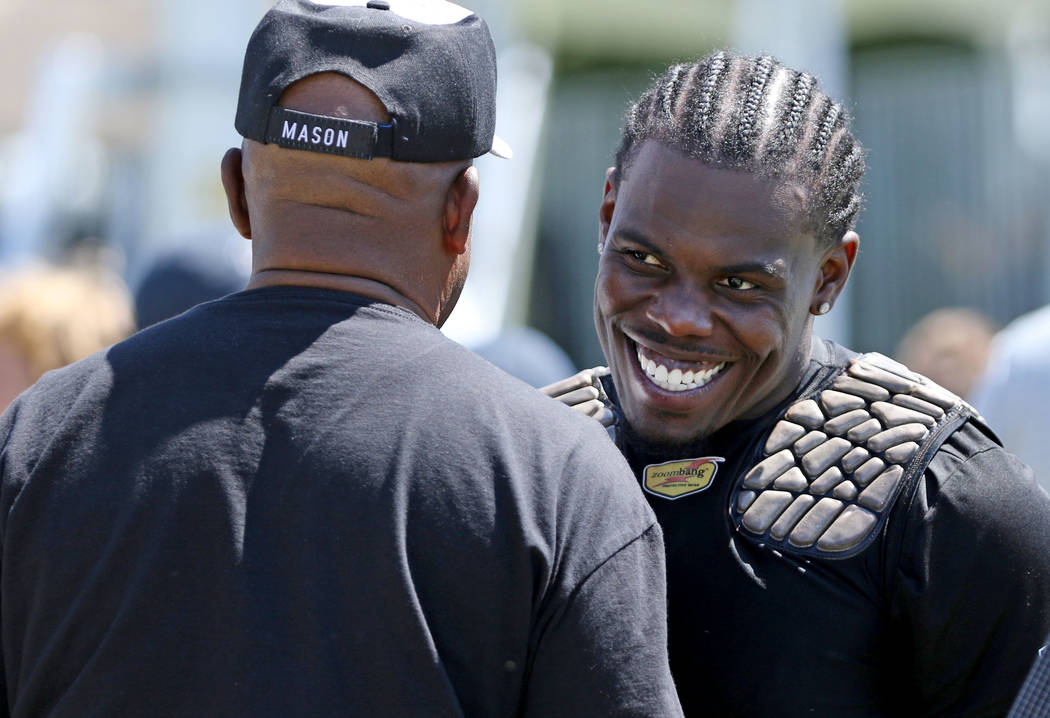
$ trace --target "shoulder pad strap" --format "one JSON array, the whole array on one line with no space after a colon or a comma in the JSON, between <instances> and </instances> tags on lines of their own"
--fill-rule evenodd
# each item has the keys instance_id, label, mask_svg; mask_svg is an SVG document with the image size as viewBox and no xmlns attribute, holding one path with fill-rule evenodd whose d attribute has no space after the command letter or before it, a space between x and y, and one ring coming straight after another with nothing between
<instances>
[{"instance_id":1,"label":"shoulder pad strap","mask_svg":"<svg viewBox=\"0 0 1050 718\"><path fill-rule=\"evenodd\" d=\"M590 370L592 384L599 393L599 399L605 407L613 416L613 422L606 427L611 440L619 446L618 440L620 435L620 429L623 419L619 408L610 396L606 382L612 387L611 373L610 368L603 366L598 366Z\"/></svg>"},{"instance_id":2,"label":"shoulder pad strap","mask_svg":"<svg viewBox=\"0 0 1050 718\"><path fill-rule=\"evenodd\" d=\"M900 492L921 474L947 436L976 412L959 397L879 353L856 356L845 370L833 374L817 388L787 407L766 437L753 468L739 479L731 495L730 513L739 533L788 553L835 559L852 557L867 548L880 533Z\"/></svg>"}]
</instances>

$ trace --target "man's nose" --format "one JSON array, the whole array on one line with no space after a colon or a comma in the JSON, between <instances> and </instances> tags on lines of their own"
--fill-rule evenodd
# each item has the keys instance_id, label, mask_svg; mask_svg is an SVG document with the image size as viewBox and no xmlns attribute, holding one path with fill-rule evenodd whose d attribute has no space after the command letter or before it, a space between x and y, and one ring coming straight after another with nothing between
<instances>
[{"instance_id":1,"label":"man's nose","mask_svg":"<svg viewBox=\"0 0 1050 718\"><path fill-rule=\"evenodd\" d=\"M707 336L711 334L713 327L711 298L708 291L694 284L680 283L664 289L648 306L646 312L647 318L659 325L667 335L676 337L693 336Z\"/></svg>"}]
</instances>

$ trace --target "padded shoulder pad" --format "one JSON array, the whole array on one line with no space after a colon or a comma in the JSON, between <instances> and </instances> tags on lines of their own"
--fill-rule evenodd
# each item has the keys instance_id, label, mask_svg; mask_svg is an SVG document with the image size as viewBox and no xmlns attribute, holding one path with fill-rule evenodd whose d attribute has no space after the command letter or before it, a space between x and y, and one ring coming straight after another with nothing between
<instances>
[{"instance_id":1,"label":"padded shoulder pad","mask_svg":"<svg viewBox=\"0 0 1050 718\"><path fill-rule=\"evenodd\" d=\"M891 508L904 487L914 484L947 436L976 412L957 396L881 354L873 353L855 357L846 370L834 374L809 394L789 406L766 436L753 468L742 476L732 491L730 511L739 533L788 553L833 559L854 556L869 546L883 529Z\"/></svg>"}]
</instances>

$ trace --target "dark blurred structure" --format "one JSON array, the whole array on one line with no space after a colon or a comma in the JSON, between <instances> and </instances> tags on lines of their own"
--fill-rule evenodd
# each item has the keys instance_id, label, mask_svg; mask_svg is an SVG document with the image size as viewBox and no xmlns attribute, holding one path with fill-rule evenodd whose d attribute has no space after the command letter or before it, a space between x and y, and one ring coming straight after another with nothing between
<instances>
[{"instance_id":1,"label":"dark blurred structure","mask_svg":"<svg viewBox=\"0 0 1050 718\"><path fill-rule=\"evenodd\" d=\"M1031 466L1042 486L1050 492L1050 444L1047 418L1050 413L1050 305L1016 319L995 336L987 367L972 394L972 401L1004 442L1004 446Z\"/></svg>"},{"instance_id":2,"label":"dark blurred structure","mask_svg":"<svg viewBox=\"0 0 1050 718\"><path fill-rule=\"evenodd\" d=\"M854 333L857 347L881 349L894 344L905 328L939 305L973 306L1000 325L1050 299L1046 268L1050 265L1050 220L1045 199L1050 193L1050 163L1046 152L1050 125L1044 119L1041 130L1030 127L1029 108L1046 86L1046 51L1025 43L1017 26L1025 16L1015 15L1001 46L988 46L975 37L946 32L938 36L885 38L856 47L853 54L853 91L856 132L869 149L869 170L865 185L866 207L860 219L861 250L854 277ZM1030 85L1024 72L1031 65L1044 65L1043 79Z\"/></svg>"}]
</instances>

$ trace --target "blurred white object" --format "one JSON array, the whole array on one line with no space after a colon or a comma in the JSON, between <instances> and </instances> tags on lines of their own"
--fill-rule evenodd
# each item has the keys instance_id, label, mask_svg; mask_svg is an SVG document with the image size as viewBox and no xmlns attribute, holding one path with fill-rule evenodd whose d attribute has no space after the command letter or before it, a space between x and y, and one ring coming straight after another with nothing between
<instances>
[{"instance_id":1,"label":"blurred white object","mask_svg":"<svg viewBox=\"0 0 1050 718\"><path fill-rule=\"evenodd\" d=\"M1037 12L1034 6L1022 5L1014 10L1008 31L1007 44L1008 56L1012 77L1014 133L1023 149L1044 162L1050 161L1050 122L1046 121L1050 113L1050 84L1046 80L1050 70L1050 29L1044 20L1045 10Z\"/></svg>"},{"instance_id":2,"label":"blurred white object","mask_svg":"<svg viewBox=\"0 0 1050 718\"><path fill-rule=\"evenodd\" d=\"M1050 408L1050 304L1017 319L996 335L987 367L970 399L1004 443L1005 448L1032 467L1041 485L1050 492L1050 442L1047 438L1047 423Z\"/></svg>"},{"instance_id":3,"label":"blurred white object","mask_svg":"<svg viewBox=\"0 0 1050 718\"><path fill-rule=\"evenodd\" d=\"M523 324L535 236L535 205L532 188L548 101L553 64L546 52L534 46L518 44L500 54L498 61L497 132L514 150L514 159L506 160L485 156L476 161L481 178L481 197L475 213L470 274L459 302L442 331L451 338L470 347L493 340L506 324Z\"/></svg>"},{"instance_id":4,"label":"blurred white object","mask_svg":"<svg viewBox=\"0 0 1050 718\"><path fill-rule=\"evenodd\" d=\"M576 370L571 360L561 347L546 335L530 327L512 327L499 334L495 339L475 348L476 353L506 372L537 388L550 384L573 374Z\"/></svg>"},{"instance_id":5,"label":"blurred white object","mask_svg":"<svg viewBox=\"0 0 1050 718\"><path fill-rule=\"evenodd\" d=\"M95 203L105 181L104 156L93 134L94 103L103 68L103 46L97 38L86 36L69 36L59 43L43 63L32 99L28 106L22 131L12 145L0 205L0 260L8 268L26 263L43 253L52 237L51 221L63 209L75 209Z\"/></svg>"}]
</instances>

